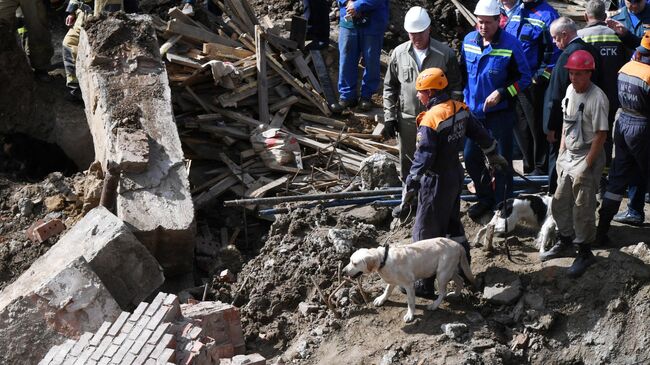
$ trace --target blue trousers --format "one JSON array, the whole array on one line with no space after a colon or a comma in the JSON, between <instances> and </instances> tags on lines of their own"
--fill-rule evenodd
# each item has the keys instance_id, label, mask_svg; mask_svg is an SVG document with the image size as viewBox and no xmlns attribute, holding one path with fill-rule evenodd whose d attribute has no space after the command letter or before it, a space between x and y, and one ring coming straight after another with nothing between
<instances>
[{"instance_id":1,"label":"blue trousers","mask_svg":"<svg viewBox=\"0 0 650 365\"><path fill-rule=\"evenodd\" d=\"M505 197L508 198L512 196L513 186L513 178L511 172L495 171L495 189L492 188L490 171L487 169L484 155L479 146L467 137L464 150L465 164L468 173L475 184L478 200L491 206L503 201L505 191ZM486 118L479 120L483 125L497 141L498 145L498 153L504 157L509 163L512 169L513 133L515 116L513 110L500 110L502 111L491 112L486 114ZM507 186L507 190L503 190Z\"/></svg>"},{"instance_id":2,"label":"blue trousers","mask_svg":"<svg viewBox=\"0 0 650 365\"><path fill-rule=\"evenodd\" d=\"M650 148L647 143L650 139L650 127L648 120L621 115L615 125L615 129L613 134L615 154L609 173L609 180L605 197L620 202L627 187L628 189L629 201L628 208L644 217L644 195L650 169Z\"/></svg>"},{"instance_id":3,"label":"blue trousers","mask_svg":"<svg viewBox=\"0 0 650 365\"><path fill-rule=\"evenodd\" d=\"M380 60L381 50L383 43L383 35L379 34L368 35L363 27L352 28L339 27L339 75L338 88L341 100L355 100L357 96L358 64L361 57L363 57L365 67L362 78L361 91L361 98L368 99L376 92L381 82L380 73Z\"/></svg>"},{"instance_id":4,"label":"blue trousers","mask_svg":"<svg viewBox=\"0 0 650 365\"><path fill-rule=\"evenodd\" d=\"M422 177L421 184L418 195L418 205L412 235L413 242L438 237L448 237L458 242L466 241L464 229L460 217L460 195L463 179L463 172L460 166L455 171L451 169L442 174L436 174L426 175Z\"/></svg>"}]
</instances>

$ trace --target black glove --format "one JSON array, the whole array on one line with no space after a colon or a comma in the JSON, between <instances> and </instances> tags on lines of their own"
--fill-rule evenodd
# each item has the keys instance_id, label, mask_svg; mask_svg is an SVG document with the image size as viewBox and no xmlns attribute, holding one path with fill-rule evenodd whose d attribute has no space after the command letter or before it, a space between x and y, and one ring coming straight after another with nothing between
<instances>
[{"instance_id":1,"label":"black glove","mask_svg":"<svg viewBox=\"0 0 650 365\"><path fill-rule=\"evenodd\" d=\"M417 197L419 191L420 185L420 181L414 179L410 174L406 180L405 186L406 186L405 192L402 201L404 205L410 205L413 199Z\"/></svg>"},{"instance_id":2,"label":"black glove","mask_svg":"<svg viewBox=\"0 0 650 365\"><path fill-rule=\"evenodd\" d=\"M495 152L492 153L486 156L488 160L489 167L500 171L507 171L509 164L507 160L502 156L499 154Z\"/></svg>"},{"instance_id":3,"label":"black glove","mask_svg":"<svg viewBox=\"0 0 650 365\"><path fill-rule=\"evenodd\" d=\"M395 138L398 130L398 126L397 121L393 120L389 120L384 122L384 128L381 133L384 140Z\"/></svg>"}]
</instances>

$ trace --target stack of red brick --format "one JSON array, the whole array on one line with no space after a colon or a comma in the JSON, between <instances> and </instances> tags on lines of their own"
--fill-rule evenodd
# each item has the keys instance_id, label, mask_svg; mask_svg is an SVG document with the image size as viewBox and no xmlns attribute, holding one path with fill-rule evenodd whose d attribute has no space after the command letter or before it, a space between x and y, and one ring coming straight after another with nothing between
<instances>
[{"instance_id":1,"label":"stack of red brick","mask_svg":"<svg viewBox=\"0 0 650 365\"><path fill-rule=\"evenodd\" d=\"M245 356L241 355L245 349L238 308L219 302L202 302L180 306L177 296L171 294L159 293L150 304L143 302L131 313L123 312L114 323L105 322L95 334L88 332L75 341L71 339L51 349L39 364L47 365L66 364L163 364L210 365L242 363L251 364L265 364L264 358L257 354Z\"/></svg>"}]
</instances>

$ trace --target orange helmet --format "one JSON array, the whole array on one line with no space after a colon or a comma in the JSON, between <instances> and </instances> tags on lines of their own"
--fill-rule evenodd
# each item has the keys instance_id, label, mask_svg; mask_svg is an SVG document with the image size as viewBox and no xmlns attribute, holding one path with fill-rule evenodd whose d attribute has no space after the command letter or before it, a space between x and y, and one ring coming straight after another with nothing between
<instances>
[{"instance_id":1,"label":"orange helmet","mask_svg":"<svg viewBox=\"0 0 650 365\"><path fill-rule=\"evenodd\" d=\"M418 76L416 80L416 90L420 91L433 89L438 90L442 90L446 88L448 84L448 81L443 71L439 68L429 68L422 71Z\"/></svg>"},{"instance_id":2,"label":"orange helmet","mask_svg":"<svg viewBox=\"0 0 650 365\"><path fill-rule=\"evenodd\" d=\"M649 30L647 31L646 31L641 40L641 43L639 47L637 47L637 51L641 53L647 54L650 53L650 30Z\"/></svg>"},{"instance_id":3,"label":"orange helmet","mask_svg":"<svg viewBox=\"0 0 650 365\"><path fill-rule=\"evenodd\" d=\"M569 70L587 70L591 71L595 70L595 61L591 53L585 50L577 50L570 55L564 67Z\"/></svg>"}]
</instances>

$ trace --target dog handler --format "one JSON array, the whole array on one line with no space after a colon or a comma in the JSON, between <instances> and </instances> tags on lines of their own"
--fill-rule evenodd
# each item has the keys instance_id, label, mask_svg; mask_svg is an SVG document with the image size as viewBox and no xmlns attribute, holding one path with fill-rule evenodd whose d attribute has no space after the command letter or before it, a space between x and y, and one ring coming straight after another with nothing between
<instances>
[{"instance_id":1,"label":"dog handler","mask_svg":"<svg viewBox=\"0 0 650 365\"><path fill-rule=\"evenodd\" d=\"M559 231L559 240L553 248L540 256L542 260L558 257L564 251L571 251L575 243L578 247L578 255L567 272L570 277L580 277L595 260L589 246L595 240L596 232L595 222L596 198L600 177L605 165L604 143L607 136L609 102L604 92L590 81L591 74L595 69L595 60L589 51L579 50L570 55L564 67L568 70L571 83L568 87L562 105L564 119L562 130L559 155L557 161L558 185L552 201L552 213Z\"/></svg>"},{"instance_id":2,"label":"dog handler","mask_svg":"<svg viewBox=\"0 0 650 365\"><path fill-rule=\"evenodd\" d=\"M460 218L460 196L464 173L457 154L462 148L466 135L479 144L486 156L490 165L496 168L505 168L509 166L505 158L497 153L497 143L470 113L466 104L451 99L447 91L448 81L444 72L438 68L428 68L420 73L416 80L417 98L428 110L419 114L416 119L417 133L414 160L406 181L406 192L403 203L408 204L417 196L418 202L413 232L413 242L438 237L448 237L462 244L469 258L469 245ZM416 295L425 296L433 294L433 282L430 278L416 284Z\"/></svg>"}]
</instances>

